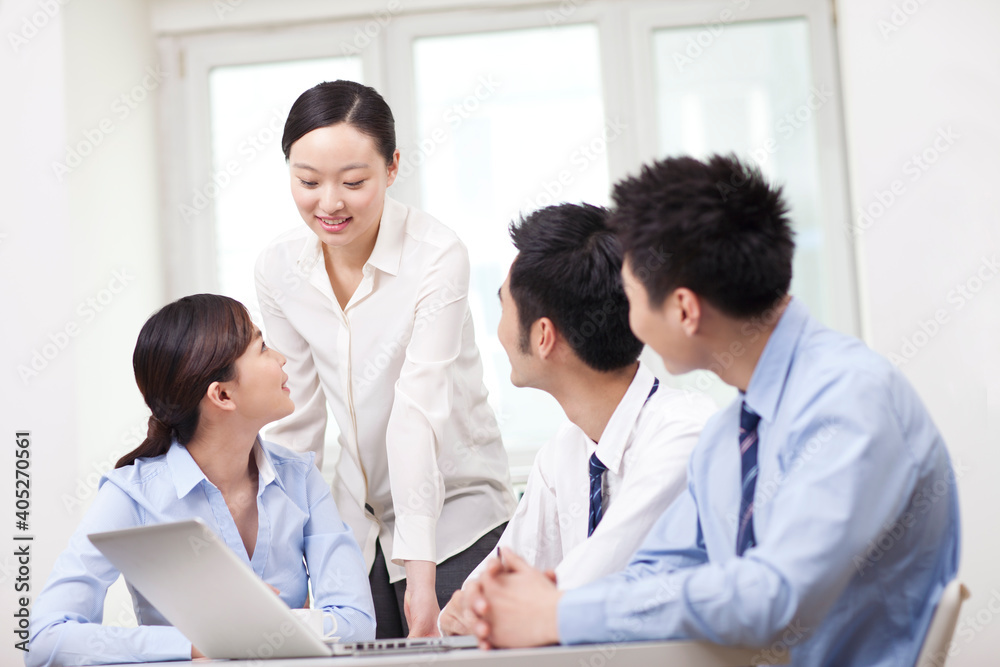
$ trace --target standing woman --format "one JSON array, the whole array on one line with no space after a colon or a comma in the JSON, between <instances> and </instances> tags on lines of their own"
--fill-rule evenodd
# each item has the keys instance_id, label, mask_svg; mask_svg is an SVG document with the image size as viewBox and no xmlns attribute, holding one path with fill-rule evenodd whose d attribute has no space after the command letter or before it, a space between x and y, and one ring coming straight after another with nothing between
<instances>
[{"instance_id":1,"label":"standing woman","mask_svg":"<svg viewBox=\"0 0 1000 667\"><path fill-rule=\"evenodd\" d=\"M369 569L379 637L435 635L438 611L476 565L492 550L516 504L510 489L508 465L494 414L489 406L468 302L469 262L467 251L455 233L427 214L391 199L385 194L398 172L400 153L395 144L394 118L386 102L374 89L351 81L321 83L302 94L290 109L281 146L289 165L292 197L306 225L274 239L261 254L256 265L257 290L268 339L285 355L295 412L268 432L271 439L295 450L315 452L321 467L328 403L340 429L340 454L334 465L333 492L337 505L361 546Z\"/></svg>"}]
</instances>

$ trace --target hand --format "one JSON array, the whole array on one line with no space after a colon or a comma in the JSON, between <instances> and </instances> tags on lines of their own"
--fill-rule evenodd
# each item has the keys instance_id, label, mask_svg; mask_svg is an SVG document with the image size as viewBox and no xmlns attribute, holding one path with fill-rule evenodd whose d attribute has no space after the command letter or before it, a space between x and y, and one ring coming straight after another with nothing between
<instances>
[{"instance_id":1,"label":"hand","mask_svg":"<svg viewBox=\"0 0 1000 667\"><path fill-rule=\"evenodd\" d=\"M477 585L470 588L471 607L478 619L475 630L482 647L518 647L537 646L558 643L558 603L562 595L555 586L553 573L544 573L533 568L511 551L505 549L502 554L503 563L490 563Z\"/></svg>"},{"instance_id":2,"label":"hand","mask_svg":"<svg viewBox=\"0 0 1000 667\"><path fill-rule=\"evenodd\" d=\"M191 655L192 660L200 658L206 658L206 656L202 653L195 647L192 644Z\"/></svg>"},{"instance_id":3,"label":"hand","mask_svg":"<svg viewBox=\"0 0 1000 667\"><path fill-rule=\"evenodd\" d=\"M436 572L436 564L431 561L405 561L407 576L407 583L404 598L404 612L409 628L409 637L438 637L437 624L437 619L440 612L435 588Z\"/></svg>"},{"instance_id":4,"label":"hand","mask_svg":"<svg viewBox=\"0 0 1000 667\"><path fill-rule=\"evenodd\" d=\"M442 611L440 618L440 626L444 635L471 635L478 619L468 607L468 596L461 590L457 590L453 594L451 599Z\"/></svg>"}]
</instances>

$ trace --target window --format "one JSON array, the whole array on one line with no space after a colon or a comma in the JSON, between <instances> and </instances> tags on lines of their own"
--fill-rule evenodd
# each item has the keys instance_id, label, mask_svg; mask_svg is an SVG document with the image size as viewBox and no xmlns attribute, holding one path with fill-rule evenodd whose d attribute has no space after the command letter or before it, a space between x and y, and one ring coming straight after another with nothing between
<instances>
[{"instance_id":1,"label":"window","mask_svg":"<svg viewBox=\"0 0 1000 667\"><path fill-rule=\"evenodd\" d=\"M455 229L469 248L472 267L470 301L492 401L498 413L516 479L564 416L550 397L510 386L508 361L494 335L499 311L496 294L513 256L506 225L517 216L561 200L608 204L610 185L645 162L665 155L734 152L756 159L765 173L784 184L796 226L798 247L793 290L825 323L856 334L858 325L849 219L832 20L828 0L770 0L766 3L629 0L527 4L518 0L501 0L493 9L443 0L428 0L417 13L398 5L359 19L355 9L295 0L257 16L285 24L264 30L235 27L200 35L192 17L189 33L161 37L162 56L182 62L188 75L164 84L167 223L171 295L222 289L256 308L251 267L261 247L286 227L301 224L287 193L287 175L276 136L265 157L242 163L240 145L285 112L296 95L323 79L352 78L377 87L393 108L403 162L390 196L423 209ZM667 378L654 354L643 354L666 382L727 399L732 393L707 372ZM242 167L226 186L208 187L233 159ZM190 206L200 191L209 206Z\"/></svg>"}]
</instances>

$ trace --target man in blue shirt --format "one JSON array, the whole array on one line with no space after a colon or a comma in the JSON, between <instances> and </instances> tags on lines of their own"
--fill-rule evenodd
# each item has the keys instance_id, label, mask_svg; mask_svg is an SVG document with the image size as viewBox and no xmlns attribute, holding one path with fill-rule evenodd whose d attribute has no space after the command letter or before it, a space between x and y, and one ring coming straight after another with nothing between
<instances>
[{"instance_id":1,"label":"man in blue shirt","mask_svg":"<svg viewBox=\"0 0 1000 667\"><path fill-rule=\"evenodd\" d=\"M633 332L662 356L672 374L707 368L741 392L735 401L710 419L690 460L688 490L664 514L625 570L563 594L511 552L490 567L472 594L480 638L489 645L506 646L661 639L702 639L724 644L762 647L762 658L790 655L793 665L913 666L941 592L958 571L959 519L955 476L944 444L915 391L896 368L855 339L826 328L811 317L802 303L789 296L794 243L781 190L768 185L758 171L732 158L715 156L705 163L689 158L661 160L615 186L613 221L627 254L623 273Z\"/></svg>"}]
</instances>

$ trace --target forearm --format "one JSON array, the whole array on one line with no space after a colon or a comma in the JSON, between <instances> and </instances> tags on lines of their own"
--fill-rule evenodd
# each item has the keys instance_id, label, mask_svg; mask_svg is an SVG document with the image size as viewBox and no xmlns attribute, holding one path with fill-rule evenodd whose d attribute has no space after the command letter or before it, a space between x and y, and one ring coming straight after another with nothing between
<instances>
[{"instance_id":1,"label":"forearm","mask_svg":"<svg viewBox=\"0 0 1000 667\"><path fill-rule=\"evenodd\" d=\"M26 667L47 667L51 665L82 665L180 660L191 659L191 644L180 631L171 626L141 626L134 629L71 621L52 623L33 634L25 658Z\"/></svg>"}]
</instances>

